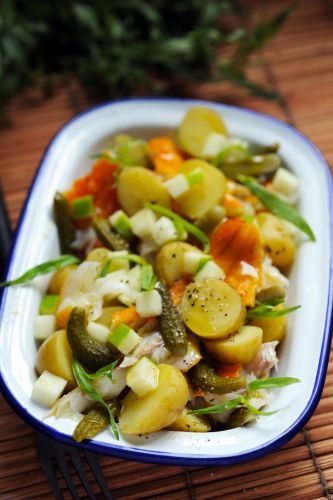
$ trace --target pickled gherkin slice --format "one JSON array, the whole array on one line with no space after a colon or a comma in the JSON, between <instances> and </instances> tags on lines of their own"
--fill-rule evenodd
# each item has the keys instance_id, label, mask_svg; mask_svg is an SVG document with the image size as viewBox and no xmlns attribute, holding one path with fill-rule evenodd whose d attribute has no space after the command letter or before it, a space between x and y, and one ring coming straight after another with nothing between
<instances>
[{"instance_id":1,"label":"pickled gherkin slice","mask_svg":"<svg viewBox=\"0 0 333 500\"><path fill-rule=\"evenodd\" d=\"M80 442L86 439L90 439L103 430L109 425L110 421L110 417L108 412L106 408L97 404L92 407L79 423L76 427L73 434L73 439L78 442ZM120 414L121 406L120 402L114 398L110 400L106 400L106 404L107 404L114 417L116 417Z\"/></svg>"},{"instance_id":2,"label":"pickled gherkin slice","mask_svg":"<svg viewBox=\"0 0 333 500\"><path fill-rule=\"evenodd\" d=\"M53 205L54 216L59 238L61 253L66 254L74 254L73 250L72 245L75 239L75 226L72 217L71 209L67 200L61 193L57 192L55 195Z\"/></svg>"},{"instance_id":3,"label":"pickled gherkin slice","mask_svg":"<svg viewBox=\"0 0 333 500\"><path fill-rule=\"evenodd\" d=\"M281 164L281 159L279 155L272 153L250 156L244 156L243 158L230 153L230 155L222 156L218 155L214 158L213 163L218 168L229 178L235 178L240 174L255 176L274 172Z\"/></svg>"},{"instance_id":4,"label":"pickled gherkin slice","mask_svg":"<svg viewBox=\"0 0 333 500\"><path fill-rule=\"evenodd\" d=\"M215 394L224 394L236 391L246 387L246 381L244 377L226 378L220 377L209 363L205 361L200 361L194 368L189 371L189 375L192 382L195 386L206 392L209 392Z\"/></svg>"},{"instance_id":5,"label":"pickled gherkin slice","mask_svg":"<svg viewBox=\"0 0 333 500\"><path fill-rule=\"evenodd\" d=\"M246 408L242 407L237 409L233 412L228 420L225 425L225 429L227 430L232 429L239 427L241 427L254 420L256 420L256 416L252 413Z\"/></svg>"},{"instance_id":6,"label":"pickled gherkin slice","mask_svg":"<svg viewBox=\"0 0 333 500\"><path fill-rule=\"evenodd\" d=\"M177 356L183 356L186 354L188 346L188 341L185 329L177 308L174 304L167 288L163 283L159 283L157 289L162 299L162 313L159 317L160 330L166 347L173 354Z\"/></svg>"},{"instance_id":7,"label":"pickled gherkin slice","mask_svg":"<svg viewBox=\"0 0 333 500\"><path fill-rule=\"evenodd\" d=\"M111 363L115 359L112 351L105 345L100 343L94 339L88 334L86 325L87 323L85 309L78 307L74 307L70 314L67 326L67 338L73 352L73 354L83 366L93 371L95 371Z\"/></svg>"},{"instance_id":8,"label":"pickled gherkin slice","mask_svg":"<svg viewBox=\"0 0 333 500\"><path fill-rule=\"evenodd\" d=\"M117 233L111 230L110 226L107 220L99 217L95 217L93 221L93 226L99 239L105 246L111 250L115 251L124 250L128 250L129 246L128 242Z\"/></svg>"}]
</instances>

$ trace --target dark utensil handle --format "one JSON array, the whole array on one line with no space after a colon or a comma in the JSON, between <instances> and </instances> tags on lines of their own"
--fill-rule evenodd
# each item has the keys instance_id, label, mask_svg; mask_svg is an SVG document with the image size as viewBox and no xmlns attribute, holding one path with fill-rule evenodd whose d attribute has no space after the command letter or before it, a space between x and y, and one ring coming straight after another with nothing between
<instances>
[{"instance_id":1,"label":"dark utensil handle","mask_svg":"<svg viewBox=\"0 0 333 500\"><path fill-rule=\"evenodd\" d=\"M0 182L0 277L2 277L4 273L8 256L10 251L12 240L12 231L10 225L2 188Z\"/></svg>"}]
</instances>

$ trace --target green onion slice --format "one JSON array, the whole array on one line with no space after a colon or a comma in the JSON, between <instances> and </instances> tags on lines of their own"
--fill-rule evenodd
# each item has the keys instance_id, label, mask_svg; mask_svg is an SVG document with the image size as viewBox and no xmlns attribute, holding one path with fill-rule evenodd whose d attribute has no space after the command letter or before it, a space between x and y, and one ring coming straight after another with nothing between
<instances>
[{"instance_id":1,"label":"green onion slice","mask_svg":"<svg viewBox=\"0 0 333 500\"><path fill-rule=\"evenodd\" d=\"M154 273L153 268L150 264L147 264L142 266L141 271L141 279L140 277L141 283L141 288L144 290L149 291L153 290L154 287L157 281L157 279Z\"/></svg>"},{"instance_id":2,"label":"green onion slice","mask_svg":"<svg viewBox=\"0 0 333 500\"><path fill-rule=\"evenodd\" d=\"M311 228L302 216L298 212L298 211L274 194L262 186L255 178L243 175L238 175L237 177L238 181L248 187L271 212L281 218L290 222L308 235L311 241L315 241L315 236Z\"/></svg>"},{"instance_id":3,"label":"green onion slice","mask_svg":"<svg viewBox=\"0 0 333 500\"><path fill-rule=\"evenodd\" d=\"M74 219L80 219L90 217L93 213L93 199L91 195L87 195L79 198L74 199L72 203L72 207L73 215Z\"/></svg>"},{"instance_id":4,"label":"green onion slice","mask_svg":"<svg viewBox=\"0 0 333 500\"><path fill-rule=\"evenodd\" d=\"M73 255L69 255L65 254L60 256L55 259L45 262L36 266L32 268L16 279L0 283L0 288L7 286L11 286L20 284L24 284L31 281L38 276L46 274L62 268L72 264L79 264L80 260Z\"/></svg>"},{"instance_id":5,"label":"green onion slice","mask_svg":"<svg viewBox=\"0 0 333 500\"><path fill-rule=\"evenodd\" d=\"M59 295L53 295L47 294L45 295L44 295L41 301L39 309L39 314L44 315L51 315L56 313L59 301Z\"/></svg>"}]
</instances>

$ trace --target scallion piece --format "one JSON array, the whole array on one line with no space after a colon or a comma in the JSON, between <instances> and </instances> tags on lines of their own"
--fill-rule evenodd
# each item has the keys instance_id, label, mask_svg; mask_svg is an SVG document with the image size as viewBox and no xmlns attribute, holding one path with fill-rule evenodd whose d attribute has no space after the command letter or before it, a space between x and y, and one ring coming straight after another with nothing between
<instances>
[{"instance_id":1,"label":"scallion piece","mask_svg":"<svg viewBox=\"0 0 333 500\"><path fill-rule=\"evenodd\" d=\"M121 236L127 240L130 240L133 236L130 220L123 210L118 210L113 214L111 215L109 219L112 226Z\"/></svg>"},{"instance_id":2,"label":"scallion piece","mask_svg":"<svg viewBox=\"0 0 333 500\"><path fill-rule=\"evenodd\" d=\"M194 236L202 243L204 252L208 253L210 244L209 238L206 235L206 234L194 225L189 222L173 212L173 211L157 204L150 203L146 203L145 207L150 209L173 220L176 228L182 227Z\"/></svg>"},{"instance_id":3,"label":"scallion piece","mask_svg":"<svg viewBox=\"0 0 333 500\"><path fill-rule=\"evenodd\" d=\"M311 228L301 215L291 206L274 194L262 186L255 178L243 175L238 175L237 177L238 181L248 187L270 211L279 217L290 222L308 235L311 241L315 241L315 236Z\"/></svg>"},{"instance_id":4,"label":"scallion piece","mask_svg":"<svg viewBox=\"0 0 333 500\"><path fill-rule=\"evenodd\" d=\"M195 185L199 183L203 180L204 176L202 168L198 167L197 167L187 174L185 176L188 184L190 188L194 187Z\"/></svg>"},{"instance_id":5,"label":"scallion piece","mask_svg":"<svg viewBox=\"0 0 333 500\"><path fill-rule=\"evenodd\" d=\"M261 389L268 389L279 388L287 386L295 383L299 383L300 379L292 377L270 377L263 379L256 379L252 381L248 384L248 391L255 391Z\"/></svg>"},{"instance_id":6,"label":"scallion piece","mask_svg":"<svg viewBox=\"0 0 333 500\"><path fill-rule=\"evenodd\" d=\"M157 279L154 273L153 268L150 264L147 264L141 267L141 288L144 290L149 291L153 290L154 287L156 283Z\"/></svg>"},{"instance_id":7,"label":"scallion piece","mask_svg":"<svg viewBox=\"0 0 333 500\"><path fill-rule=\"evenodd\" d=\"M137 264L142 266L147 265L147 261L146 261L141 257L135 254L129 254L127 255L117 255L113 257L111 257L101 270L99 277L105 277L109 272L110 265L113 259L121 259L129 261Z\"/></svg>"},{"instance_id":8,"label":"scallion piece","mask_svg":"<svg viewBox=\"0 0 333 500\"><path fill-rule=\"evenodd\" d=\"M93 214L93 199L91 195L87 195L79 198L74 199L72 203L72 206L73 216L75 220L89 217Z\"/></svg>"},{"instance_id":9,"label":"scallion piece","mask_svg":"<svg viewBox=\"0 0 333 500\"><path fill-rule=\"evenodd\" d=\"M38 265L32 268L16 279L0 283L0 288L7 286L11 286L20 284L24 284L31 281L38 276L44 275L72 264L76 264L81 263L79 259L73 255L62 255L57 258Z\"/></svg>"},{"instance_id":10,"label":"scallion piece","mask_svg":"<svg viewBox=\"0 0 333 500\"><path fill-rule=\"evenodd\" d=\"M276 306L284 302L283 298L277 302L273 303L262 303L257 305L253 308L247 310L247 319L249 320L253 319L268 318L273 318L283 316L288 314L300 308L300 305L287 308L277 308Z\"/></svg>"},{"instance_id":11,"label":"scallion piece","mask_svg":"<svg viewBox=\"0 0 333 500\"><path fill-rule=\"evenodd\" d=\"M59 295L53 295L47 294L45 295L44 295L40 304L39 310L39 314L42 315L52 315L56 313L59 301Z\"/></svg>"}]
</instances>

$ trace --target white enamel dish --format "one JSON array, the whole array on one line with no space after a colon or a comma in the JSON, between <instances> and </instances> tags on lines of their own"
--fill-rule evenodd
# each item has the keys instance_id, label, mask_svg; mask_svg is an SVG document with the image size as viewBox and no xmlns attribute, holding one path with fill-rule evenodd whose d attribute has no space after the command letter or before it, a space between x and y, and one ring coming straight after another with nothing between
<instances>
[{"instance_id":1,"label":"white enamel dish","mask_svg":"<svg viewBox=\"0 0 333 500\"><path fill-rule=\"evenodd\" d=\"M52 219L52 202L55 191L67 189L74 179L86 173L92 165L91 155L101 150L111 136L120 132L131 132L139 137L147 137L175 130L186 110L195 105L211 106L222 115L232 135L263 144L280 143L283 160L301 181L301 197L299 209L316 234L316 243L306 242L301 245L290 277L291 283L288 298L289 304L301 304L301 308L290 317L288 335L279 351L280 363L277 375L298 377L302 382L276 391L268 410L283 409L272 416L260 418L248 427L227 431L201 434L163 431L144 437L115 440L108 429L94 439L78 445L91 450L127 459L169 464L190 465L225 465L250 460L268 453L289 440L308 420L318 404L324 383L330 349L332 314L332 181L327 164L315 146L295 129L272 117L249 110L202 101L170 99L131 99L108 103L91 109L77 116L63 126L50 143L41 162L22 214L14 247L10 261L7 279L14 279L28 269L59 254L56 229ZM0 313L0 363L2 391L11 405L29 424L63 442L75 444L71 437L76 422L63 419L45 418L46 410L29 399L36 376L34 366L36 347L33 337L33 321L47 283L47 276L36 280L32 286L22 286L4 289Z\"/></svg>"}]
</instances>

